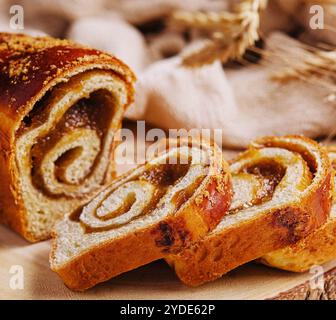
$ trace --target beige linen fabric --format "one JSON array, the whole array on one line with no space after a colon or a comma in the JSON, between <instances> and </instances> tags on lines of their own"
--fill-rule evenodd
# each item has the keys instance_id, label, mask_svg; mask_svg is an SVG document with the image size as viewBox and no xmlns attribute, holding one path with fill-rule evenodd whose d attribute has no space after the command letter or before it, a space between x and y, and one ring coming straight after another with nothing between
<instances>
[{"instance_id":1,"label":"beige linen fabric","mask_svg":"<svg viewBox=\"0 0 336 320\"><path fill-rule=\"evenodd\" d=\"M322 135L326 135L332 131L335 123L336 112L334 103L325 101L329 91L319 86L299 81L295 81L283 84L269 79L283 63L274 58L270 64L261 66L254 65L237 69L223 69L219 62L197 69L193 69L182 67L180 58L173 58L154 63L138 78L136 103L128 110L128 116L132 119L145 119L155 126L167 128L184 128L188 129L199 128L222 129L222 142L225 147L245 147L251 139L265 135L300 134L316 137ZM267 45L274 48L278 46L292 46L292 51L297 42L282 34L276 33L269 37Z\"/></svg>"},{"instance_id":2,"label":"beige linen fabric","mask_svg":"<svg viewBox=\"0 0 336 320\"><path fill-rule=\"evenodd\" d=\"M313 138L327 135L334 129L336 103L326 102L326 96L330 93L320 85L299 81L281 84L270 79L277 67L281 68L280 62L275 58L270 62L236 68L223 68L220 62L197 69L189 69L182 66L180 53L188 48L194 41L199 40L200 34L192 31L187 37L180 29L162 24L162 19L177 9L194 10L222 10L228 8L228 1L219 0L60 0L0 0L0 31L14 31L9 28L9 7L13 4L23 5L25 14L25 32L35 34L47 34L58 37L65 37L114 54L121 58L135 70L138 78L136 100L126 115L133 120L145 120L155 126L162 128L191 128L222 129L222 146L240 148L246 146L250 140L262 135L303 134ZM305 38L312 42L317 41L336 42L336 32L329 30L315 31L308 28L309 6L301 0L270 0L269 5L261 20L261 31L267 47L279 46L283 49L299 50L297 42L284 34L273 32L278 31L292 33L302 26L306 28ZM327 24L336 27L335 5L324 5ZM158 29L142 33L143 27L153 23L159 25Z\"/></svg>"}]
</instances>

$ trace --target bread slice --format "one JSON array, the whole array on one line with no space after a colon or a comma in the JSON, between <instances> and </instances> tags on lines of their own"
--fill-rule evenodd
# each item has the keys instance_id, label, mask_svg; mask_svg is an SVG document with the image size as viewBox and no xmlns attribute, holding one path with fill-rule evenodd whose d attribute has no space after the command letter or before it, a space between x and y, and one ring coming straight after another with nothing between
<instances>
[{"instance_id":1,"label":"bread slice","mask_svg":"<svg viewBox=\"0 0 336 320\"><path fill-rule=\"evenodd\" d=\"M28 240L33 242L49 238L53 225L66 213L69 213L85 203L113 179L113 152L115 144L115 136L120 126L125 109L133 101L135 77L129 68L113 56L63 40L54 39L49 37L36 38L16 34L0 33L0 150L0 219Z\"/></svg>"},{"instance_id":2,"label":"bread slice","mask_svg":"<svg viewBox=\"0 0 336 320\"><path fill-rule=\"evenodd\" d=\"M204 142L173 141L168 140L169 148L161 153L145 164L123 175L80 210L65 219L57 225L50 258L51 268L58 273L68 287L75 290L84 290L120 274L182 250L206 234L216 226L229 207L231 200L231 181L227 165L218 147Z\"/></svg>"},{"instance_id":3,"label":"bread slice","mask_svg":"<svg viewBox=\"0 0 336 320\"><path fill-rule=\"evenodd\" d=\"M329 160L326 151L314 141L298 136L287 136L283 137L266 137L252 143L248 150L239 156L230 166L233 177L234 198L228 214L224 216L218 226L199 242L178 254L170 255L166 260L175 270L178 277L187 285L196 286L219 277L242 264L261 257L270 252L296 242L309 234L324 223L328 218L331 204L332 190L332 174Z\"/></svg>"},{"instance_id":4,"label":"bread slice","mask_svg":"<svg viewBox=\"0 0 336 320\"><path fill-rule=\"evenodd\" d=\"M334 190L333 198L333 202L329 219L318 229L303 239L292 245L267 254L260 259L261 262L269 266L295 272L304 272L316 265L320 265L331 260L336 258L336 195ZM336 163L336 147L329 147L328 150L329 157L335 169Z\"/></svg>"}]
</instances>

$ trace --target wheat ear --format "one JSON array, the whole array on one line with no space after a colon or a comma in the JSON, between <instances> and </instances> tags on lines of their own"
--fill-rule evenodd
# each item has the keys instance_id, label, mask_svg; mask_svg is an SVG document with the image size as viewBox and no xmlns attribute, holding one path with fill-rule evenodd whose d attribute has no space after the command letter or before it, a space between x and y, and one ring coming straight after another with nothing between
<instances>
[{"instance_id":1,"label":"wheat ear","mask_svg":"<svg viewBox=\"0 0 336 320\"><path fill-rule=\"evenodd\" d=\"M272 75L272 79L277 81L284 82L295 80L311 81L315 78L316 82L330 90L330 94L326 99L330 101L335 101L336 87L335 80L336 82L336 51L325 51L307 46L301 46L305 53L300 57L294 57L286 60L286 66L280 71Z\"/></svg>"},{"instance_id":2,"label":"wheat ear","mask_svg":"<svg viewBox=\"0 0 336 320\"><path fill-rule=\"evenodd\" d=\"M244 54L247 48L251 46L259 39L260 13L267 5L267 0L243 0L233 8L233 12L218 12L220 13L210 12L206 13L200 12L191 12L181 11L174 13L173 20L177 23L187 27L209 32L211 38L199 49L187 53L183 58L183 64L190 67L199 67L213 62L218 59L224 63L231 59L238 59Z\"/></svg>"}]
</instances>

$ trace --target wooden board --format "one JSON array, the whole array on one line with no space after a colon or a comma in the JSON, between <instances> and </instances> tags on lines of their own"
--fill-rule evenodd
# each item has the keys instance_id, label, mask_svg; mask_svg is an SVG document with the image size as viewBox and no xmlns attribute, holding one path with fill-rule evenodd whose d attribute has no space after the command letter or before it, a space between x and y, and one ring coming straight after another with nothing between
<instances>
[{"instance_id":1,"label":"wooden board","mask_svg":"<svg viewBox=\"0 0 336 320\"><path fill-rule=\"evenodd\" d=\"M98 286L84 293L73 292L65 287L59 277L49 269L48 258L50 241L31 245L26 242L13 232L4 227L0 227L0 299L212 299L264 299L279 298L283 299L294 298L335 298L336 261L330 262L324 266L327 278L325 285L327 292L322 292L317 289L313 290L309 289L309 280L313 274L294 274L258 265L252 263L234 270L221 279L197 288L189 288L180 283L168 266L162 261L156 262L149 265L127 273ZM24 273L24 290L13 290L10 286L10 280L13 275L9 271L13 265L22 266Z\"/></svg>"},{"instance_id":2,"label":"wooden board","mask_svg":"<svg viewBox=\"0 0 336 320\"><path fill-rule=\"evenodd\" d=\"M73 292L65 287L59 277L49 269L48 257L51 243L48 241L32 245L28 243L6 227L0 226L0 299L209 299L213 300L220 299L336 299L336 260L324 265L325 277L324 290L311 288L309 281L315 274L295 274L270 268L252 263L238 268L220 279L197 288L189 288L179 282L174 273L163 261L159 261L120 276L83 293ZM13 276L10 272L12 266L21 266L24 273L24 290L13 290L9 284ZM118 172L122 173L135 165L118 166ZM237 152L225 151L226 158L231 158Z\"/></svg>"}]
</instances>

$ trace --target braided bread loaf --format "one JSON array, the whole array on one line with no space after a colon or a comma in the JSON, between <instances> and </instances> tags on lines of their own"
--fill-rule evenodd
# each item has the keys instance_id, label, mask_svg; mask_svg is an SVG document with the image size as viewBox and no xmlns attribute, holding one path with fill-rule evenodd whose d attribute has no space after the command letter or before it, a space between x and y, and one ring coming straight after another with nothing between
<instances>
[{"instance_id":1,"label":"braided bread loaf","mask_svg":"<svg viewBox=\"0 0 336 320\"><path fill-rule=\"evenodd\" d=\"M59 274L67 286L76 290L83 290L117 275L184 249L214 228L227 211L231 201L231 181L227 165L219 148L204 142L190 144L187 140L176 141L168 140L169 148L155 157L147 163L123 175L80 210L58 224L56 228L50 260L52 269Z\"/></svg>"},{"instance_id":2,"label":"braided bread loaf","mask_svg":"<svg viewBox=\"0 0 336 320\"><path fill-rule=\"evenodd\" d=\"M179 278L188 285L195 286L217 278L240 265L260 257L268 253L295 243L323 224L328 219L331 203L331 196L332 174L329 160L326 151L314 141L306 138L294 136L285 137L270 137L261 139L252 144L249 149L238 157L230 166L233 177L234 198L229 213L222 220L216 228L208 234L205 238L178 254L171 255L165 259L175 270Z\"/></svg>"},{"instance_id":3,"label":"braided bread loaf","mask_svg":"<svg viewBox=\"0 0 336 320\"><path fill-rule=\"evenodd\" d=\"M113 165L112 158L116 131L120 128L122 117L126 107L132 102L134 76L127 66L115 58L99 51L80 46L68 41L49 38L33 38L28 36L0 33L0 134L1 138L0 143L0 219L30 241L36 241L48 238L54 223L66 213L70 213L86 202L105 185L110 182L113 176Z\"/></svg>"}]
</instances>

